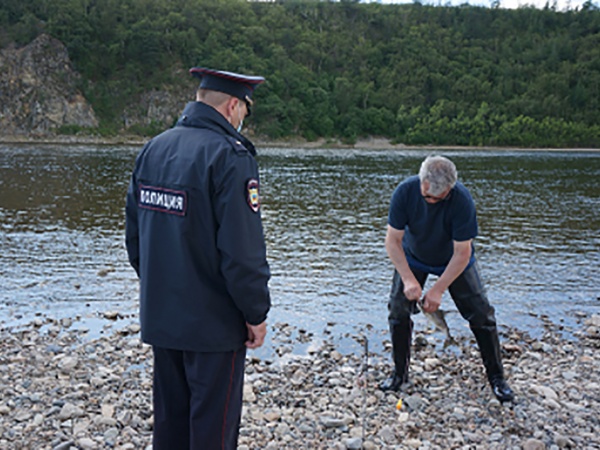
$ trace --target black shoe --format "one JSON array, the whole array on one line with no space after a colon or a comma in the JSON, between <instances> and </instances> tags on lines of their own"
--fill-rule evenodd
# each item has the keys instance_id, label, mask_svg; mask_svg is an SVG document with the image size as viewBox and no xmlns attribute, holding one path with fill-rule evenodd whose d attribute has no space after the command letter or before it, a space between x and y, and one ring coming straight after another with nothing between
<instances>
[{"instance_id":1,"label":"black shoe","mask_svg":"<svg viewBox=\"0 0 600 450\"><path fill-rule=\"evenodd\" d=\"M407 377L401 377L397 376L395 371L391 376L382 382L379 386L380 390L385 391L398 391L403 383L407 380L404 379Z\"/></svg>"},{"instance_id":2,"label":"black shoe","mask_svg":"<svg viewBox=\"0 0 600 450\"><path fill-rule=\"evenodd\" d=\"M490 382L493 392L497 399L502 403L509 401L513 402L514 398L514 393L508 385L503 377L496 377L498 378L493 378Z\"/></svg>"}]
</instances>

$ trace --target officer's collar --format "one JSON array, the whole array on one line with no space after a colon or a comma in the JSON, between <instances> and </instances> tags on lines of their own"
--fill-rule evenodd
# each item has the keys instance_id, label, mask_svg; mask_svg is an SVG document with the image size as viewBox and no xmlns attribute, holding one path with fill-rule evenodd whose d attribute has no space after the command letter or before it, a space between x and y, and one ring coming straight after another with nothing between
<instances>
[{"instance_id":1,"label":"officer's collar","mask_svg":"<svg viewBox=\"0 0 600 450\"><path fill-rule=\"evenodd\" d=\"M256 151L255 147L249 139L242 135L215 109L206 103L196 101L187 103L182 114L177 122L177 126L181 126L212 129L218 133L228 135L240 141L250 152L255 157Z\"/></svg>"}]
</instances>

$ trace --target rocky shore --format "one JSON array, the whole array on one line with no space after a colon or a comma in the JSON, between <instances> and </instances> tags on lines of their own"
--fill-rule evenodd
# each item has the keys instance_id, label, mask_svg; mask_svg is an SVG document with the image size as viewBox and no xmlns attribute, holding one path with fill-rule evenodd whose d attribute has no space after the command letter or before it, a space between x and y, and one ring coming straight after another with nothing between
<instances>
[{"instance_id":1,"label":"rocky shore","mask_svg":"<svg viewBox=\"0 0 600 450\"><path fill-rule=\"evenodd\" d=\"M542 339L534 339L515 328L501 335L507 378L518 396L514 404L499 404L487 385L474 340L459 337L458 345L442 349L435 334L419 333L415 336L410 383L401 393L381 393L376 384L388 374L390 361L388 342L381 353L364 345L369 336L356 336L358 354L342 354L329 340L315 340L311 333L280 322L271 326L269 339L279 358L259 359L250 352L248 358L239 449L526 449L600 449L600 316L582 317L574 340L564 340L559 327L547 321ZM151 383L152 349L140 342L139 327L133 322L99 339L89 339L85 330L71 326L78 318L57 320L40 316L25 327L0 329L0 449L150 449L152 428ZM298 356L292 350L297 340L310 344L306 353ZM119 316L117 312L104 313L107 323Z\"/></svg>"}]
</instances>

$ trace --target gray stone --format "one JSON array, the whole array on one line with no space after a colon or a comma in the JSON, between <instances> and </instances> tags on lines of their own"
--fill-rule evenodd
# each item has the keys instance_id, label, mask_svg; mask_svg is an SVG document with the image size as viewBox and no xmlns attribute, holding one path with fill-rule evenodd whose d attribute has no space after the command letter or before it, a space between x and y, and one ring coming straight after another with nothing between
<instances>
[{"instance_id":1,"label":"gray stone","mask_svg":"<svg viewBox=\"0 0 600 450\"><path fill-rule=\"evenodd\" d=\"M347 425L344 419L331 417L329 416L321 416L319 419L325 428L339 428L344 427Z\"/></svg>"},{"instance_id":2,"label":"gray stone","mask_svg":"<svg viewBox=\"0 0 600 450\"><path fill-rule=\"evenodd\" d=\"M66 356L60 360L58 364L58 366L64 374L65 373L69 373L78 366L79 361L77 357L71 356Z\"/></svg>"},{"instance_id":3,"label":"gray stone","mask_svg":"<svg viewBox=\"0 0 600 450\"><path fill-rule=\"evenodd\" d=\"M119 430L115 427L111 428L110 428L104 432L104 441L108 444L113 446L116 441L116 440L119 435Z\"/></svg>"},{"instance_id":4,"label":"gray stone","mask_svg":"<svg viewBox=\"0 0 600 450\"><path fill-rule=\"evenodd\" d=\"M411 395L405 399L403 403L411 410L416 411L421 410L424 405L424 401L420 395L416 394L412 395Z\"/></svg>"},{"instance_id":5,"label":"gray stone","mask_svg":"<svg viewBox=\"0 0 600 450\"><path fill-rule=\"evenodd\" d=\"M396 437L392 427L386 425L382 427L378 434L378 435L385 443L390 444L394 443L396 441Z\"/></svg>"},{"instance_id":6,"label":"gray stone","mask_svg":"<svg viewBox=\"0 0 600 450\"><path fill-rule=\"evenodd\" d=\"M77 441L78 446L83 450L94 450L98 448L99 447L98 443L94 440L90 438L82 438Z\"/></svg>"},{"instance_id":7,"label":"gray stone","mask_svg":"<svg viewBox=\"0 0 600 450\"><path fill-rule=\"evenodd\" d=\"M568 438L565 436L557 435L555 438L555 442L558 447L561 448L574 448L576 447L574 443Z\"/></svg>"},{"instance_id":8,"label":"gray stone","mask_svg":"<svg viewBox=\"0 0 600 450\"><path fill-rule=\"evenodd\" d=\"M58 415L59 420L65 420L70 419L76 417L82 417L85 413L82 409L71 403L66 403L61 409Z\"/></svg>"},{"instance_id":9,"label":"gray stone","mask_svg":"<svg viewBox=\"0 0 600 450\"><path fill-rule=\"evenodd\" d=\"M362 439L357 437L353 438L346 439L344 443L345 443L346 449L351 450L358 450L362 449Z\"/></svg>"},{"instance_id":10,"label":"gray stone","mask_svg":"<svg viewBox=\"0 0 600 450\"><path fill-rule=\"evenodd\" d=\"M546 445L541 440L532 438L525 441L523 445L523 450L546 450Z\"/></svg>"}]
</instances>

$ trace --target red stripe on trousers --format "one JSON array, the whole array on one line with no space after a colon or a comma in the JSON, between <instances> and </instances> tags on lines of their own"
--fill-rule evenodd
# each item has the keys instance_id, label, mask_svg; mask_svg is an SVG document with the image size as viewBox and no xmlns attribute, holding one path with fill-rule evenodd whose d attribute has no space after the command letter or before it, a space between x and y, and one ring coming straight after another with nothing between
<instances>
[{"instance_id":1,"label":"red stripe on trousers","mask_svg":"<svg viewBox=\"0 0 600 450\"><path fill-rule=\"evenodd\" d=\"M233 382L233 378L235 369L235 360L237 352L238 351L234 351L233 354L231 364L231 368L229 385L227 395L224 414L223 418L222 437L222 449L225 450L225 439L227 419L228 408L230 399Z\"/></svg>"}]
</instances>

